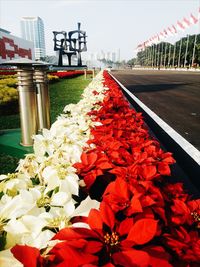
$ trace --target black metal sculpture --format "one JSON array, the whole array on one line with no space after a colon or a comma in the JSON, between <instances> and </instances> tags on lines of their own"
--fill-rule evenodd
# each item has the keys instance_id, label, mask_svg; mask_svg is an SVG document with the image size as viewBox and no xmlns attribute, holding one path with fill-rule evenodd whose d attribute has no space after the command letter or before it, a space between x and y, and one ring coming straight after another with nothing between
<instances>
[{"instance_id":1,"label":"black metal sculpture","mask_svg":"<svg viewBox=\"0 0 200 267\"><path fill-rule=\"evenodd\" d=\"M81 56L81 52L86 51L87 51L86 42L86 32L80 30L80 23L78 23L78 30L68 32L68 36L67 37L67 32L63 31L59 32L55 31L53 31L54 37L54 51L59 51L58 67L62 67L63 65L63 55L67 55L68 61L68 66L72 66L71 63L71 59L73 55L77 55L77 65L78 67L83 66L82 63Z\"/></svg>"}]
</instances>

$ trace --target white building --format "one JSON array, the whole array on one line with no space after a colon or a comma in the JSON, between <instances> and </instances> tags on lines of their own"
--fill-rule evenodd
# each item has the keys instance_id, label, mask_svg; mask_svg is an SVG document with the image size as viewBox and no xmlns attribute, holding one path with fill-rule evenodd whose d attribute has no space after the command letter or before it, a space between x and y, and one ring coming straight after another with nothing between
<instances>
[{"instance_id":1,"label":"white building","mask_svg":"<svg viewBox=\"0 0 200 267\"><path fill-rule=\"evenodd\" d=\"M39 17L22 17L20 22L21 24L21 33L23 38L27 40L31 41L34 43L35 57L36 60L45 57L46 54L45 49L45 41L44 28L44 24L41 18Z\"/></svg>"},{"instance_id":2,"label":"white building","mask_svg":"<svg viewBox=\"0 0 200 267\"><path fill-rule=\"evenodd\" d=\"M26 40L10 34L10 32L6 30L0 28L0 63L2 63L9 60L21 58L26 58L34 60L35 59L34 54L34 43Z\"/></svg>"}]
</instances>

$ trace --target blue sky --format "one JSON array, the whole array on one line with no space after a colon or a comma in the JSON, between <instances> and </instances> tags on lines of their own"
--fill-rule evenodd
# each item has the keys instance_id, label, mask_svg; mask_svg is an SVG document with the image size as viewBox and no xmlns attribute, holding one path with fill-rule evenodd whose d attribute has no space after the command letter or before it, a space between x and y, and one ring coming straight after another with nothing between
<instances>
[{"instance_id":1,"label":"blue sky","mask_svg":"<svg viewBox=\"0 0 200 267\"><path fill-rule=\"evenodd\" d=\"M20 18L23 16L39 16L43 19L45 28L46 49L48 55L53 55L53 36L52 31L68 31L77 29L77 22L81 22L81 28L87 32L88 40L88 53L96 53L102 50L105 52L115 52L120 48L121 59L130 59L135 55L134 50L138 44L147 40L151 37L185 17L189 17L191 12L197 16L198 9L200 5L200 0L132 0L126 1L118 0L87 0L89 1L81 0L27 0L22 1L16 0L0 0L0 27L9 30L13 35L20 36ZM191 27L185 32L179 34L176 38L189 34L200 32L200 27L196 25ZM172 37L167 40L172 42L175 40Z\"/></svg>"}]
</instances>

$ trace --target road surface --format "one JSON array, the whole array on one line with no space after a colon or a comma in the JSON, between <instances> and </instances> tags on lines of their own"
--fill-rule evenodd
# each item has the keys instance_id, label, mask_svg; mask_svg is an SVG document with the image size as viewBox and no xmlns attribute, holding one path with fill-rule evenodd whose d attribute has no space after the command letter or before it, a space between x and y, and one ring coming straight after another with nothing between
<instances>
[{"instance_id":1,"label":"road surface","mask_svg":"<svg viewBox=\"0 0 200 267\"><path fill-rule=\"evenodd\" d=\"M150 70L113 70L112 73L121 83L154 112L173 128L200 151L200 72L180 71Z\"/></svg>"}]
</instances>

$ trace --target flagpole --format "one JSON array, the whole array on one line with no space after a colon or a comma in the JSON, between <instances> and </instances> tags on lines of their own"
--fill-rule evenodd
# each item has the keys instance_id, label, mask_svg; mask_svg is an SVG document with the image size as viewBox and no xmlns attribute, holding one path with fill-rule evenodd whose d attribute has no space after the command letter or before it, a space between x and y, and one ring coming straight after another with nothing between
<instances>
[{"instance_id":1,"label":"flagpole","mask_svg":"<svg viewBox=\"0 0 200 267\"><path fill-rule=\"evenodd\" d=\"M182 43L182 39L181 37L179 51L178 64L178 69L180 66L180 61L181 53Z\"/></svg>"},{"instance_id":2,"label":"flagpole","mask_svg":"<svg viewBox=\"0 0 200 267\"><path fill-rule=\"evenodd\" d=\"M164 67L165 69L166 61L166 55L167 47L167 43L165 41L165 48L164 61Z\"/></svg>"},{"instance_id":3,"label":"flagpole","mask_svg":"<svg viewBox=\"0 0 200 267\"><path fill-rule=\"evenodd\" d=\"M162 66L163 56L163 41L161 44L161 51L160 62L160 66Z\"/></svg>"},{"instance_id":4,"label":"flagpole","mask_svg":"<svg viewBox=\"0 0 200 267\"><path fill-rule=\"evenodd\" d=\"M156 43L155 52L155 58L154 65L156 68L157 64L157 45Z\"/></svg>"},{"instance_id":5,"label":"flagpole","mask_svg":"<svg viewBox=\"0 0 200 267\"><path fill-rule=\"evenodd\" d=\"M189 41L189 33L187 36L187 41L185 53L184 66L185 69L187 62L188 45Z\"/></svg>"},{"instance_id":6,"label":"flagpole","mask_svg":"<svg viewBox=\"0 0 200 267\"><path fill-rule=\"evenodd\" d=\"M193 49L192 62L191 66L193 67L194 63L195 51L197 38L197 34L196 33L195 37Z\"/></svg>"},{"instance_id":7,"label":"flagpole","mask_svg":"<svg viewBox=\"0 0 200 267\"><path fill-rule=\"evenodd\" d=\"M175 60L176 46L176 41L174 45L173 59L173 64L172 62L173 69L175 66Z\"/></svg>"},{"instance_id":8,"label":"flagpole","mask_svg":"<svg viewBox=\"0 0 200 267\"><path fill-rule=\"evenodd\" d=\"M170 59L171 55L171 44L169 44L169 48L168 59L168 68L170 65L171 57Z\"/></svg>"},{"instance_id":9,"label":"flagpole","mask_svg":"<svg viewBox=\"0 0 200 267\"><path fill-rule=\"evenodd\" d=\"M157 66L159 69L160 59L160 44L159 42L158 47L157 60Z\"/></svg>"},{"instance_id":10,"label":"flagpole","mask_svg":"<svg viewBox=\"0 0 200 267\"><path fill-rule=\"evenodd\" d=\"M152 69L154 66L154 62L155 50L154 43L152 47L153 48L152 61Z\"/></svg>"},{"instance_id":11,"label":"flagpole","mask_svg":"<svg viewBox=\"0 0 200 267\"><path fill-rule=\"evenodd\" d=\"M153 44L151 45L152 53L150 65L151 67L152 65L152 63L154 55L154 49Z\"/></svg>"}]
</instances>

